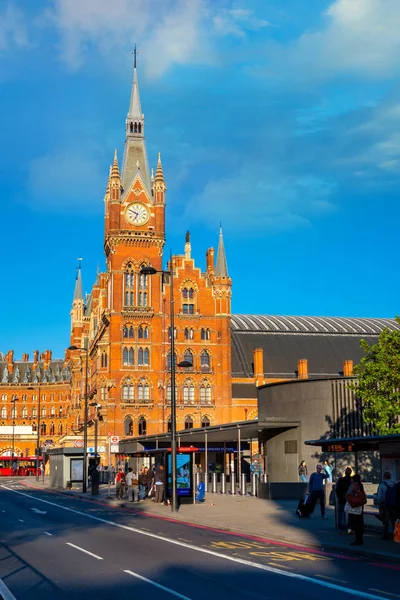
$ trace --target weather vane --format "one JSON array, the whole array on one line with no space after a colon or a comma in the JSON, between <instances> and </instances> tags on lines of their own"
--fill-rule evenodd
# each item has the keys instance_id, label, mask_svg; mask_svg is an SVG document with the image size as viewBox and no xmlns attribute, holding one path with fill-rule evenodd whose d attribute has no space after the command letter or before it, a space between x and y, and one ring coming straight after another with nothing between
<instances>
[{"instance_id":1,"label":"weather vane","mask_svg":"<svg viewBox=\"0 0 400 600\"><path fill-rule=\"evenodd\" d=\"M137 51L137 47L135 43L134 48L134 49L130 54L134 56L134 68L136 68L136 65L137 55L142 53L140 52L142 51Z\"/></svg>"}]
</instances>

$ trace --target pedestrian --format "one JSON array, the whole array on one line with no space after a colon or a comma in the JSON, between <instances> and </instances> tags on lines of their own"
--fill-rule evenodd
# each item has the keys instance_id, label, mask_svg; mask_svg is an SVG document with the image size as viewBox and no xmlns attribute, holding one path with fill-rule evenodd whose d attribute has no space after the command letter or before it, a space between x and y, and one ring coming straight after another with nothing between
<instances>
[{"instance_id":1,"label":"pedestrian","mask_svg":"<svg viewBox=\"0 0 400 600\"><path fill-rule=\"evenodd\" d=\"M116 498L119 499L123 499L125 488L125 474L122 469L121 466L118 470L116 477Z\"/></svg>"},{"instance_id":2,"label":"pedestrian","mask_svg":"<svg viewBox=\"0 0 400 600\"><path fill-rule=\"evenodd\" d=\"M330 464L328 460L325 460L324 463L323 467L325 472L328 476L329 477L325 480L325 484L332 484L332 476L333 468Z\"/></svg>"},{"instance_id":3,"label":"pedestrian","mask_svg":"<svg viewBox=\"0 0 400 600\"><path fill-rule=\"evenodd\" d=\"M146 480L146 495L150 497L153 495L154 489L154 481L155 465L154 467L150 469L146 469L145 482Z\"/></svg>"},{"instance_id":4,"label":"pedestrian","mask_svg":"<svg viewBox=\"0 0 400 600\"><path fill-rule=\"evenodd\" d=\"M163 503L164 488L165 478L164 468L161 464L158 469L156 469L154 477L155 490L155 494L154 503Z\"/></svg>"},{"instance_id":5,"label":"pedestrian","mask_svg":"<svg viewBox=\"0 0 400 600\"><path fill-rule=\"evenodd\" d=\"M316 467L316 472L312 473L309 480L309 484L310 502L312 507L308 518L313 518L313 513L318 499L320 503L321 516L323 520L328 518L325 514L325 499L324 486L323 484L324 480L328 478L327 474L322 472L322 465L318 464Z\"/></svg>"},{"instance_id":6,"label":"pedestrian","mask_svg":"<svg viewBox=\"0 0 400 600\"><path fill-rule=\"evenodd\" d=\"M250 470L251 474L254 474L258 476L256 477L260 477L262 474L262 467L260 463L259 463L257 459L254 459L252 465L250 466Z\"/></svg>"},{"instance_id":7,"label":"pedestrian","mask_svg":"<svg viewBox=\"0 0 400 600\"><path fill-rule=\"evenodd\" d=\"M137 473L133 473L132 482L132 501L136 503L139 503L139 484L138 475Z\"/></svg>"},{"instance_id":8,"label":"pedestrian","mask_svg":"<svg viewBox=\"0 0 400 600\"><path fill-rule=\"evenodd\" d=\"M307 463L303 460L302 460L299 466L298 470L298 474L301 482L306 483L307 481L307 476L308 472L306 464Z\"/></svg>"},{"instance_id":9,"label":"pedestrian","mask_svg":"<svg viewBox=\"0 0 400 600\"><path fill-rule=\"evenodd\" d=\"M144 500L147 494L146 489L146 471L147 471L146 467L141 467L143 468L139 471L138 478L139 497L139 501Z\"/></svg>"},{"instance_id":10,"label":"pedestrian","mask_svg":"<svg viewBox=\"0 0 400 600\"><path fill-rule=\"evenodd\" d=\"M363 506L366 502L365 492L361 482L361 478L359 474L355 474L352 478L352 482L348 490L346 497L347 501L346 508L348 512L350 527L355 535L355 540L350 545L356 546L363 545L364 521L363 514L364 510ZM355 503L354 498L360 498Z\"/></svg>"},{"instance_id":11,"label":"pedestrian","mask_svg":"<svg viewBox=\"0 0 400 600\"><path fill-rule=\"evenodd\" d=\"M12 464L13 475L16 476L18 475L18 463L15 459Z\"/></svg>"},{"instance_id":12,"label":"pedestrian","mask_svg":"<svg viewBox=\"0 0 400 600\"><path fill-rule=\"evenodd\" d=\"M391 539L394 531L394 525L396 518L396 490L395 485L391 478L391 474L389 471L385 471L383 475L383 479L378 488L377 496L379 507L379 516L383 524L383 534L382 539L387 540Z\"/></svg>"},{"instance_id":13,"label":"pedestrian","mask_svg":"<svg viewBox=\"0 0 400 600\"><path fill-rule=\"evenodd\" d=\"M348 492L349 488L352 483L352 478L351 476L352 470L350 467L346 467L344 476L340 477L336 485L336 497L337 515L338 521L337 525L340 532L346 531L347 528L345 508L346 502L346 496Z\"/></svg>"},{"instance_id":14,"label":"pedestrian","mask_svg":"<svg viewBox=\"0 0 400 600\"><path fill-rule=\"evenodd\" d=\"M128 472L126 475L126 481L128 500L129 502L133 502L133 471L132 467L128 467Z\"/></svg>"}]
</instances>

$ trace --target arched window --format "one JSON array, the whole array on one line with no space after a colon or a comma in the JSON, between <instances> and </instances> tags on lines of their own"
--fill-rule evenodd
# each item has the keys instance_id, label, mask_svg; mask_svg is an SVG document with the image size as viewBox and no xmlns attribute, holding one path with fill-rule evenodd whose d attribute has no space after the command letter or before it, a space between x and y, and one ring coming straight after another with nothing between
<instances>
[{"instance_id":1,"label":"arched window","mask_svg":"<svg viewBox=\"0 0 400 600\"><path fill-rule=\"evenodd\" d=\"M55 396L56 395L52 394L50 396L50 401L53 402L54 402Z\"/></svg>"},{"instance_id":2,"label":"arched window","mask_svg":"<svg viewBox=\"0 0 400 600\"><path fill-rule=\"evenodd\" d=\"M210 382L204 381L201 386L200 389L200 400L201 404L211 404L212 397L211 394L211 387L209 383Z\"/></svg>"},{"instance_id":3,"label":"arched window","mask_svg":"<svg viewBox=\"0 0 400 600\"><path fill-rule=\"evenodd\" d=\"M183 393L184 392L183 396L184 404L194 404L194 386L191 380L187 379L184 385Z\"/></svg>"},{"instance_id":4,"label":"arched window","mask_svg":"<svg viewBox=\"0 0 400 600\"><path fill-rule=\"evenodd\" d=\"M203 416L201 420L201 427L205 428L210 426L210 420L207 416Z\"/></svg>"},{"instance_id":5,"label":"arched window","mask_svg":"<svg viewBox=\"0 0 400 600\"><path fill-rule=\"evenodd\" d=\"M170 404L171 403L172 393L171 383L168 383L166 389L166 399L168 404Z\"/></svg>"},{"instance_id":6,"label":"arched window","mask_svg":"<svg viewBox=\"0 0 400 600\"><path fill-rule=\"evenodd\" d=\"M7 400L7 394L2 394L1 398L2 402L6 402Z\"/></svg>"},{"instance_id":7,"label":"arched window","mask_svg":"<svg viewBox=\"0 0 400 600\"><path fill-rule=\"evenodd\" d=\"M37 408L35 407L32 408L32 412L31 414L32 418L37 418Z\"/></svg>"},{"instance_id":8,"label":"arched window","mask_svg":"<svg viewBox=\"0 0 400 600\"><path fill-rule=\"evenodd\" d=\"M46 407L43 407L41 410L41 415L42 417L46 417Z\"/></svg>"},{"instance_id":9,"label":"arched window","mask_svg":"<svg viewBox=\"0 0 400 600\"><path fill-rule=\"evenodd\" d=\"M170 341L171 337L171 327L169 327L168 330L168 338ZM178 329L174 328L174 339L178 338L177 337L177 330Z\"/></svg>"},{"instance_id":10,"label":"arched window","mask_svg":"<svg viewBox=\"0 0 400 600\"><path fill-rule=\"evenodd\" d=\"M147 429L147 424L146 419L142 416L141 416L138 421L138 435L146 435Z\"/></svg>"},{"instance_id":11,"label":"arched window","mask_svg":"<svg viewBox=\"0 0 400 600\"><path fill-rule=\"evenodd\" d=\"M125 271L124 276L125 301L125 306L134 306L134 277L135 277L132 263L129 263Z\"/></svg>"},{"instance_id":12,"label":"arched window","mask_svg":"<svg viewBox=\"0 0 400 600\"><path fill-rule=\"evenodd\" d=\"M15 405L14 404L11 410L11 418L15 419L16 418L18 417L18 413L17 409Z\"/></svg>"},{"instance_id":13,"label":"arched window","mask_svg":"<svg viewBox=\"0 0 400 600\"><path fill-rule=\"evenodd\" d=\"M147 290L148 286L148 275L144 274L140 274L139 277L139 289L142 290ZM143 265L144 268L147 265Z\"/></svg>"},{"instance_id":14,"label":"arched window","mask_svg":"<svg viewBox=\"0 0 400 600\"><path fill-rule=\"evenodd\" d=\"M26 406L25 405L22 409L22 418L27 418L28 416L28 411Z\"/></svg>"},{"instance_id":15,"label":"arched window","mask_svg":"<svg viewBox=\"0 0 400 600\"><path fill-rule=\"evenodd\" d=\"M171 369L171 353L169 353L167 357L167 367L170 372ZM174 364L176 368L177 360L176 355L175 353L174 360Z\"/></svg>"},{"instance_id":16,"label":"arched window","mask_svg":"<svg viewBox=\"0 0 400 600\"><path fill-rule=\"evenodd\" d=\"M135 121L134 126L134 132L137 133L137 124Z\"/></svg>"},{"instance_id":17,"label":"arched window","mask_svg":"<svg viewBox=\"0 0 400 600\"><path fill-rule=\"evenodd\" d=\"M27 400L27 396L28 395L24 394L22 396L22 402L26 402Z\"/></svg>"},{"instance_id":18,"label":"arched window","mask_svg":"<svg viewBox=\"0 0 400 600\"><path fill-rule=\"evenodd\" d=\"M62 435L63 431L63 427L62 423L59 423L58 428L58 435Z\"/></svg>"},{"instance_id":19,"label":"arched window","mask_svg":"<svg viewBox=\"0 0 400 600\"><path fill-rule=\"evenodd\" d=\"M101 355L101 366L102 368L107 367L108 363L108 356L106 352L104 350Z\"/></svg>"},{"instance_id":20,"label":"arched window","mask_svg":"<svg viewBox=\"0 0 400 600\"><path fill-rule=\"evenodd\" d=\"M55 408L56 407L52 406L50 412L50 416L53 417L55 416Z\"/></svg>"},{"instance_id":21,"label":"arched window","mask_svg":"<svg viewBox=\"0 0 400 600\"><path fill-rule=\"evenodd\" d=\"M147 380L144 378L142 378L139 383L138 388L138 399L141 401L148 401L150 398L150 389Z\"/></svg>"},{"instance_id":22,"label":"arched window","mask_svg":"<svg viewBox=\"0 0 400 600\"><path fill-rule=\"evenodd\" d=\"M147 348L139 348L138 353L138 365L143 366L148 366L149 364L149 349Z\"/></svg>"},{"instance_id":23,"label":"arched window","mask_svg":"<svg viewBox=\"0 0 400 600\"><path fill-rule=\"evenodd\" d=\"M142 129L142 127L141 123L138 123L138 133L141 133Z\"/></svg>"},{"instance_id":24,"label":"arched window","mask_svg":"<svg viewBox=\"0 0 400 600\"><path fill-rule=\"evenodd\" d=\"M128 336L128 327L125 325L123 328L123 338L127 338Z\"/></svg>"},{"instance_id":25,"label":"arched window","mask_svg":"<svg viewBox=\"0 0 400 600\"><path fill-rule=\"evenodd\" d=\"M33 424L32 422L32 432L37 432L37 426L35 421Z\"/></svg>"},{"instance_id":26,"label":"arched window","mask_svg":"<svg viewBox=\"0 0 400 600\"><path fill-rule=\"evenodd\" d=\"M186 340L190 339L189 336L189 328L186 327L184 331L184 339Z\"/></svg>"},{"instance_id":27,"label":"arched window","mask_svg":"<svg viewBox=\"0 0 400 600\"><path fill-rule=\"evenodd\" d=\"M194 306L194 304L188 303L183 303L183 314L187 314L191 315L195 313Z\"/></svg>"},{"instance_id":28,"label":"arched window","mask_svg":"<svg viewBox=\"0 0 400 600\"><path fill-rule=\"evenodd\" d=\"M205 350L203 350L201 354L201 370L204 371L209 371L210 369L210 357L209 353Z\"/></svg>"},{"instance_id":29,"label":"arched window","mask_svg":"<svg viewBox=\"0 0 400 600\"><path fill-rule=\"evenodd\" d=\"M184 357L184 361L190 362L193 367L194 363L194 360L193 353L189 349L185 351Z\"/></svg>"},{"instance_id":30,"label":"arched window","mask_svg":"<svg viewBox=\"0 0 400 600\"><path fill-rule=\"evenodd\" d=\"M125 435L132 436L133 434L133 421L131 417L129 416L128 415L125 419L124 423L125 431Z\"/></svg>"},{"instance_id":31,"label":"arched window","mask_svg":"<svg viewBox=\"0 0 400 600\"><path fill-rule=\"evenodd\" d=\"M195 296L195 290L191 287L184 287L182 290L182 310L184 314L194 314L195 310L195 306L194 302Z\"/></svg>"},{"instance_id":32,"label":"arched window","mask_svg":"<svg viewBox=\"0 0 400 600\"><path fill-rule=\"evenodd\" d=\"M140 326L138 332L138 338L141 339L148 339L149 335L149 331L147 326Z\"/></svg>"},{"instance_id":33,"label":"arched window","mask_svg":"<svg viewBox=\"0 0 400 600\"><path fill-rule=\"evenodd\" d=\"M185 429L189 429L193 428L193 421L192 417L188 415L188 416L185 417Z\"/></svg>"},{"instance_id":34,"label":"arched window","mask_svg":"<svg viewBox=\"0 0 400 600\"><path fill-rule=\"evenodd\" d=\"M61 406L59 406L59 417L62 417L63 415L63 407Z\"/></svg>"},{"instance_id":35,"label":"arched window","mask_svg":"<svg viewBox=\"0 0 400 600\"><path fill-rule=\"evenodd\" d=\"M204 341L210 340L210 330L207 328L202 328L201 331L201 340Z\"/></svg>"},{"instance_id":36,"label":"arched window","mask_svg":"<svg viewBox=\"0 0 400 600\"><path fill-rule=\"evenodd\" d=\"M42 423L40 427L40 434L42 435L46 435L46 424L44 423Z\"/></svg>"},{"instance_id":37,"label":"arched window","mask_svg":"<svg viewBox=\"0 0 400 600\"><path fill-rule=\"evenodd\" d=\"M125 400L133 400L134 396L134 387L131 379L127 378L124 383L122 387L122 399Z\"/></svg>"},{"instance_id":38,"label":"arched window","mask_svg":"<svg viewBox=\"0 0 400 600\"><path fill-rule=\"evenodd\" d=\"M49 431L49 435L54 435L55 433L55 426L53 422L50 424Z\"/></svg>"},{"instance_id":39,"label":"arched window","mask_svg":"<svg viewBox=\"0 0 400 600\"><path fill-rule=\"evenodd\" d=\"M130 133L133 133L133 124L134 123L130 122Z\"/></svg>"},{"instance_id":40,"label":"arched window","mask_svg":"<svg viewBox=\"0 0 400 600\"><path fill-rule=\"evenodd\" d=\"M132 347L128 348L126 346L123 350L123 364L126 366L133 366L134 364L134 351Z\"/></svg>"},{"instance_id":41,"label":"arched window","mask_svg":"<svg viewBox=\"0 0 400 600\"><path fill-rule=\"evenodd\" d=\"M7 409L4 405L1 410L1 418L6 419L7 419Z\"/></svg>"},{"instance_id":42,"label":"arched window","mask_svg":"<svg viewBox=\"0 0 400 600\"><path fill-rule=\"evenodd\" d=\"M133 326L130 326L129 329L129 333L128 337L130 338L134 338L134 330Z\"/></svg>"}]
</instances>

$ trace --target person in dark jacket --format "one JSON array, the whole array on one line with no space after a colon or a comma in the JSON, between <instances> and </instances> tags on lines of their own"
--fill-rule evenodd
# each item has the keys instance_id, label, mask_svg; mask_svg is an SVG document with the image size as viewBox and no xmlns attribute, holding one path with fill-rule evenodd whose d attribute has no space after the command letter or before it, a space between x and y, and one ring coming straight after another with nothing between
<instances>
[{"instance_id":1,"label":"person in dark jacket","mask_svg":"<svg viewBox=\"0 0 400 600\"><path fill-rule=\"evenodd\" d=\"M325 494L324 490L323 481L329 477L326 473L322 472L322 465L318 464L316 468L316 472L312 473L310 477L309 484L309 492L311 496L311 500L312 508L309 515L309 518L313 518L313 513L318 499L320 503L321 516L324 520L328 518L325 514Z\"/></svg>"},{"instance_id":2,"label":"person in dark jacket","mask_svg":"<svg viewBox=\"0 0 400 600\"><path fill-rule=\"evenodd\" d=\"M360 514L349 514L349 521L351 530L355 533L355 540L349 545L363 545L364 521L363 513L365 507L361 506ZM360 491L365 491L361 482L361 478L359 474L355 474L352 478L352 483L348 490L347 497Z\"/></svg>"},{"instance_id":3,"label":"person in dark jacket","mask_svg":"<svg viewBox=\"0 0 400 600\"><path fill-rule=\"evenodd\" d=\"M338 480L336 486L337 512L338 510L338 529L341 531L346 531L347 528L346 523L346 514L344 510L346 503L346 497L349 488L352 482L352 478L351 476L352 470L349 466L345 470L345 475Z\"/></svg>"},{"instance_id":4,"label":"person in dark jacket","mask_svg":"<svg viewBox=\"0 0 400 600\"><path fill-rule=\"evenodd\" d=\"M154 503L163 503L164 490L165 476L164 468L161 464L158 469L156 469L154 476L155 494Z\"/></svg>"}]
</instances>

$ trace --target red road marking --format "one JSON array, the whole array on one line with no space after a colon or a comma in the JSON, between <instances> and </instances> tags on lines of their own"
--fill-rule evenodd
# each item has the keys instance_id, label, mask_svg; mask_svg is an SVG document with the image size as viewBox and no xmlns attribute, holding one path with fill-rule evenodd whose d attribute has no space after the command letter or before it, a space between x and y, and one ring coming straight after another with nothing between
<instances>
[{"instance_id":1,"label":"red road marking","mask_svg":"<svg viewBox=\"0 0 400 600\"><path fill-rule=\"evenodd\" d=\"M381 563L369 562L370 565L375 566L383 567L383 568L395 570L400 571L400 566L398 566L391 564Z\"/></svg>"}]
</instances>

